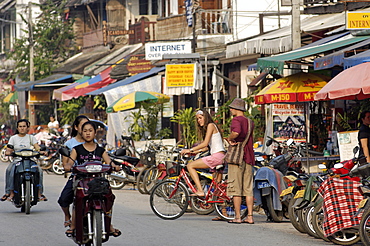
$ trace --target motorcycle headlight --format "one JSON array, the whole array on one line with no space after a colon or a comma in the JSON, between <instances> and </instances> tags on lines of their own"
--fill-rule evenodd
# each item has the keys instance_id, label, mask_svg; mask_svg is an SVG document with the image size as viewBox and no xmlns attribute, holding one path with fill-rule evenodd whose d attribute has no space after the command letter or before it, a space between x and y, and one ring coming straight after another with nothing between
<instances>
[{"instance_id":1,"label":"motorcycle headlight","mask_svg":"<svg viewBox=\"0 0 370 246\"><path fill-rule=\"evenodd\" d=\"M102 168L102 165L87 165L86 167L86 171L89 172L101 172Z\"/></svg>"}]
</instances>

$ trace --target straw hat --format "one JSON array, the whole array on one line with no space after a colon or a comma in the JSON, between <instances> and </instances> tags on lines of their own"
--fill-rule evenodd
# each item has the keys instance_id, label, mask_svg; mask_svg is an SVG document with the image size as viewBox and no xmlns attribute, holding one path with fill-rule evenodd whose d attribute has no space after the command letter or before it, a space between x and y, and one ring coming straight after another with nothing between
<instances>
[{"instance_id":1,"label":"straw hat","mask_svg":"<svg viewBox=\"0 0 370 246\"><path fill-rule=\"evenodd\" d=\"M235 98L231 104L228 106L231 108L245 112L246 110L245 105L245 101L239 98Z\"/></svg>"}]
</instances>

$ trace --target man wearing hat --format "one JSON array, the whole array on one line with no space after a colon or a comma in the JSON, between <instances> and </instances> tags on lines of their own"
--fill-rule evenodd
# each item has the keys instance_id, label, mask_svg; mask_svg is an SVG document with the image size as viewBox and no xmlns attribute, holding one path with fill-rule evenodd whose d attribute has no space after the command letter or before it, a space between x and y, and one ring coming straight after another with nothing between
<instances>
[{"instance_id":1,"label":"man wearing hat","mask_svg":"<svg viewBox=\"0 0 370 246\"><path fill-rule=\"evenodd\" d=\"M229 106L233 118L231 123L230 136L226 139L230 145L234 145L241 144L248 136L249 138L244 148L243 162L238 165L232 164L228 164L228 191L227 189L228 196L233 196L233 200L235 212L235 219L228 222L238 224L243 223L254 224L253 215L253 174L252 167L255 163L255 160L253 146L253 133L254 125L253 121L246 118L244 114L246 110L245 105L245 101L239 98L235 98ZM242 222L240 209L242 198L245 195L248 209L248 216Z\"/></svg>"}]
</instances>

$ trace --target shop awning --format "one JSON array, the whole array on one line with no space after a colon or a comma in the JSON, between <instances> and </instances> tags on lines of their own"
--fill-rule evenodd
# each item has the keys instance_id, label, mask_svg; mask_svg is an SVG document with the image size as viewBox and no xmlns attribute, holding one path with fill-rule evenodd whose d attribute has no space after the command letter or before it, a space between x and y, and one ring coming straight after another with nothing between
<instances>
[{"instance_id":1,"label":"shop awning","mask_svg":"<svg viewBox=\"0 0 370 246\"><path fill-rule=\"evenodd\" d=\"M12 92L10 93L4 98L3 102L8 103L15 103L18 98L18 93L16 92Z\"/></svg>"},{"instance_id":2,"label":"shop awning","mask_svg":"<svg viewBox=\"0 0 370 246\"><path fill-rule=\"evenodd\" d=\"M16 84L14 86L15 90L20 91L28 91L32 90L36 87L41 86L59 86L59 87L63 86L68 85L74 81L74 79L73 75L69 74L70 75L62 74L54 74L50 76L36 81L29 81L24 83Z\"/></svg>"},{"instance_id":3,"label":"shop awning","mask_svg":"<svg viewBox=\"0 0 370 246\"><path fill-rule=\"evenodd\" d=\"M365 51L356 55L352 56L348 58L344 58L343 61L343 65L345 69L358 65L364 62L368 62L370 59L370 50L366 50L368 51Z\"/></svg>"},{"instance_id":4,"label":"shop awning","mask_svg":"<svg viewBox=\"0 0 370 246\"><path fill-rule=\"evenodd\" d=\"M111 78L110 78L109 74L111 70L111 66L109 68L105 70L98 75L82 83L80 83L74 87L62 92L62 101L71 100L69 99L76 98L81 96L85 96L88 93L97 90L110 84L116 82L116 80Z\"/></svg>"},{"instance_id":5,"label":"shop awning","mask_svg":"<svg viewBox=\"0 0 370 246\"><path fill-rule=\"evenodd\" d=\"M140 73L138 74L123 80L119 81L115 83L100 89L87 93L87 95L98 95L103 93L109 90L135 82L146 78L154 75L160 72L165 70L165 67L156 67L154 68L153 68L149 71L145 73Z\"/></svg>"},{"instance_id":6,"label":"shop awning","mask_svg":"<svg viewBox=\"0 0 370 246\"><path fill-rule=\"evenodd\" d=\"M314 60L314 70L320 70L329 68L333 67L337 65L342 67L344 60L343 60L345 57L345 53L348 51L354 50L366 45L370 44L370 39L368 39L361 42L336 52L332 53L332 54L321 57Z\"/></svg>"},{"instance_id":7,"label":"shop awning","mask_svg":"<svg viewBox=\"0 0 370 246\"><path fill-rule=\"evenodd\" d=\"M136 51L142 46L141 42L140 44L127 45L114 51L90 65L85 67L84 70L84 75L91 76L97 75L102 72L106 69L115 64L123 59L126 60L132 53Z\"/></svg>"},{"instance_id":8,"label":"shop awning","mask_svg":"<svg viewBox=\"0 0 370 246\"><path fill-rule=\"evenodd\" d=\"M68 100L63 98L63 92L75 87L85 82L91 78L90 76L84 76L84 77L67 86L65 86L61 88L57 89L53 91L53 99L60 100L58 101L63 101Z\"/></svg>"},{"instance_id":9,"label":"shop awning","mask_svg":"<svg viewBox=\"0 0 370 246\"><path fill-rule=\"evenodd\" d=\"M261 58L257 59L257 65L259 70L275 74L282 74L283 72L285 62L310 56L330 50L336 49L345 46L360 42L370 38L370 36L356 36L348 35L344 37L325 44L307 48L302 48L281 54L269 57Z\"/></svg>"}]
</instances>

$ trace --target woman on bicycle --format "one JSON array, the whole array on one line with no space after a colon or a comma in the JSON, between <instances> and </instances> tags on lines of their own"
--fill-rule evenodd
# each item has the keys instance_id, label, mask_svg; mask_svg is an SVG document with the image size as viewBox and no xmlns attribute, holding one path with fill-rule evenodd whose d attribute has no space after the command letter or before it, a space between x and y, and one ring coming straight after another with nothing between
<instances>
[{"instance_id":1,"label":"woman on bicycle","mask_svg":"<svg viewBox=\"0 0 370 246\"><path fill-rule=\"evenodd\" d=\"M198 153L203 151L209 147L210 149L210 155L194 161L188 164L187 168L197 188L197 192L190 196L203 196L205 195L198 175L195 169L200 169L209 168L213 169L217 166L222 164L226 152L223 143L223 139L220 131L217 125L216 125L208 112L204 110L198 110L196 113L196 124L198 136L198 140L203 140L200 144L195 147L188 149L184 149L181 151L181 155L192 153Z\"/></svg>"}]
</instances>

